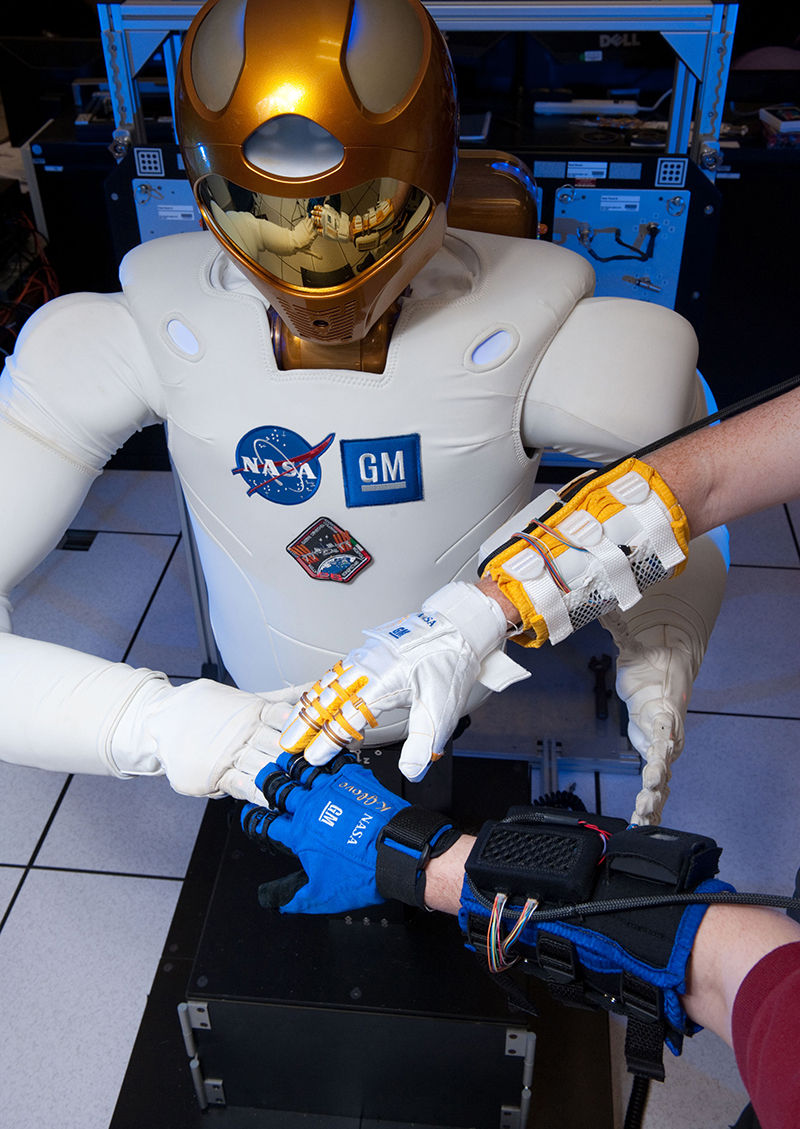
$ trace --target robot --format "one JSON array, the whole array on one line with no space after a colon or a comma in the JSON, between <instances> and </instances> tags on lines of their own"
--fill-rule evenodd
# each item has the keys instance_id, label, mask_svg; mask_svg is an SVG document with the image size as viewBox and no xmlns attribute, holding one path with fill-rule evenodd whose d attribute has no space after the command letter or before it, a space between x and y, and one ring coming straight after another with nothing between
<instances>
[{"instance_id":1,"label":"robot","mask_svg":"<svg viewBox=\"0 0 800 1129\"><path fill-rule=\"evenodd\" d=\"M430 592L453 581L474 581L480 545L529 502L543 447L607 462L705 413L694 332L678 314L643 302L593 297L594 272L584 259L552 244L447 228L447 208L456 166L457 104L451 67L444 39L418 0L334 0L310 8L280 0L209 0L188 31L179 66L176 112L184 161L208 230L149 242L133 250L120 265L121 293L69 295L49 303L28 322L0 383L2 474L0 576L0 756L9 761L62 771L132 776L165 773L180 793L256 799L255 774L281 751L277 739L302 688L358 645L361 628L419 607ZM12 635L10 593L56 544L106 461L136 428L163 421L202 560L215 636L235 687L202 680L173 688L163 675ZM648 761L636 819L658 821L672 760L682 748L684 711L721 601L726 567L716 543L707 537L694 542L682 577L651 589L629 614L614 613L613 632L620 648L619 689L630 710L632 740ZM365 740L383 744L404 737L406 712L385 712ZM466 706L474 710L490 690L477 682Z\"/></svg>"}]
</instances>

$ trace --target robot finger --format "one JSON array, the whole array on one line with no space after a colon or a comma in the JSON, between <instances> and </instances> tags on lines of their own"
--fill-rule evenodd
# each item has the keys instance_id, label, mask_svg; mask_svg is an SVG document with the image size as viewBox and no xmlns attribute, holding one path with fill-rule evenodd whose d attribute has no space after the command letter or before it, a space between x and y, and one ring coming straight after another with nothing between
<instances>
[{"instance_id":1,"label":"robot finger","mask_svg":"<svg viewBox=\"0 0 800 1129\"><path fill-rule=\"evenodd\" d=\"M354 665L344 667L340 660L309 692L304 693L291 715L280 740L281 747L291 753L304 751L324 735L327 739L314 747L319 754L322 748L340 751L353 740L360 740L362 731L366 724L376 727L377 721L359 693L369 682L369 676ZM326 763L318 760L312 763Z\"/></svg>"}]
</instances>

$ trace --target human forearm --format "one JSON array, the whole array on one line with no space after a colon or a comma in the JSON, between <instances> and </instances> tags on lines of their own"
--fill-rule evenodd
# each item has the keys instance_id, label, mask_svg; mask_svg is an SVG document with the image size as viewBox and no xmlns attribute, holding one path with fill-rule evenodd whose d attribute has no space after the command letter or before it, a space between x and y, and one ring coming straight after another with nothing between
<instances>
[{"instance_id":1,"label":"human forearm","mask_svg":"<svg viewBox=\"0 0 800 1129\"><path fill-rule=\"evenodd\" d=\"M736 996L746 976L764 956L780 946L800 941L800 925L781 912L763 907L723 905L712 905L706 911L695 939L687 972L687 989L682 998L683 1007L694 1022L714 1032L732 1046L731 1017ZM446 853L430 862L426 871L426 905L431 909L458 914L465 864L475 842L474 836L463 835Z\"/></svg>"},{"instance_id":2,"label":"human forearm","mask_svg":"<svg viewBox=\"0 0 800 1129\"><path fill-rule=\"evenodd\" d=\"M466 834L461 836L449 850L437 858L431 859L426 869L425 904L430 909L455 914L459 912L466 860L475 842L475 838Z\"/></svg>"},{"instance_id":3,"label":"human forearm","mask_svg":"<svg viewBox=\"0 0 800 1129\"><path fill-rule=\"evenodd\" d=\"M800 941L800 925L780 912L762 907L716 905L708 908L696 936L688 969L687 990L681 999L688 1014L697 1024L712 1030L732 1047L731 1018L736 995L746 976L763 957L780 946Z\"/></svg>"},{"instance_id":4,"label":"human forearm","mask_svg":"<svg viewBox=\"0 0 800 1129\"><path fill-rule=\"evenodd\" d=\"M800 494L800 387L717 426L709 427L667 446L647 457L645 462L656 469L669 486L684 511L693 538L724 523L793 498Z\"/></svg>"}]
</instances>

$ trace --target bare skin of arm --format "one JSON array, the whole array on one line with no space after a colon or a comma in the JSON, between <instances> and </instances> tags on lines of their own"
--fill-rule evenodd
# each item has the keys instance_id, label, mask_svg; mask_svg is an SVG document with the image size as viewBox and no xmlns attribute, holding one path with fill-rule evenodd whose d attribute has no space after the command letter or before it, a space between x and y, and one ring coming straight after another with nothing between
<instances>
[{"instance_id":1,"label":"bare skin of arm","mask_svg":"<svg viewBox=\"0 0 800 1129\"><path fill-rule=\"evenodd\" d=\"M800 925L780 912L762 907L716 905L708 908L696 936L688 968L687 991L682 998L687 1014L698 1024L713 1031L732 1047L731 1019L735 997L746 975L768 953L783 945L800 941ZM430 862L426 870L426 904L431 908L454 914L458 913L465 862L476 839L464 834L447 853Z\"/></svg>"},{"instance_id":2,"label":"bare skin of arm","mask_svg":"<svg viewBox=\"0 0 800 1129\"><path fill-rule=\"evenodd\" d=\"M697 536L719 525L800 496L800 387L786 394L723 423L700 431L647 457L646 462L661 474L686 513L692 536Z\"/></svg>"},{"instance_id":3,"label":"bare skin of arm","mask_svg":"<svg viewBox=\"0 0 800 1129\"><path fill-rule=\"evenodd\" d=\"M675 495L686 515L692 537L696 537L720 525L800 496L800 387L721 424L707 428L669 445L647 457L645 462L656 469ZM520 624L519 612L491 579L483 579L477 585L483 592L497 601L511 624Z\"/></svg>"}]
</instances>

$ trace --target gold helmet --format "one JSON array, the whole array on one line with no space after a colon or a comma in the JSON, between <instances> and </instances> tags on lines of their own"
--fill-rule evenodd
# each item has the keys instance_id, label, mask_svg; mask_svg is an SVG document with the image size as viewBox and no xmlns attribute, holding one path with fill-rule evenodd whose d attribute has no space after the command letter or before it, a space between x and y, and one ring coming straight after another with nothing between
<instances>
[{"instance_id":1,"label":"gold helmet","mask_svg":"<svg viewBox=\"0 0 800 1129\"><path fill-rule=\"evenodd\" d=\"M176 92L176 118L183 159L205 221L225 249L298 337L332 343L361 339L441 246L457 153L457 111L453 73L446 45L434 22L418 0L209 0L190 26L180 58Z\"/></svg>"}]
</instances>

